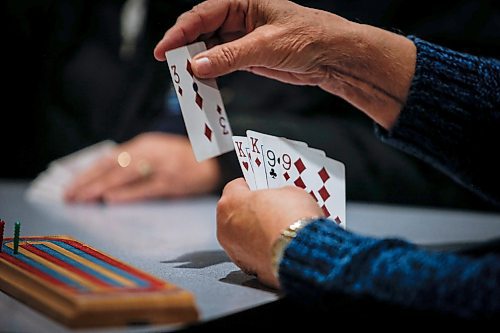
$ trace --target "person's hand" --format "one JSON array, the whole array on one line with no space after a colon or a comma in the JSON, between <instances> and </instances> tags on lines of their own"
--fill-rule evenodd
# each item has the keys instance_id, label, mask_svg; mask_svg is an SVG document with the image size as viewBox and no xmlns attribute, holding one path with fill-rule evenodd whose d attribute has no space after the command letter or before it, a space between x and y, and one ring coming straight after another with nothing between
<instances>
[{"instance_id":1,"label":"person's hand","mask_svg":"<svg viewBox=\"0 0 500 333\"><path fill-rule=\"evenodd\" d=\"M389 128L393 124L406 100L415 67L416 49L413 43L404 37L370 26L354 23L328 12L303 7L289 1L279 0L208 0L196 6L190 11L180 16L176 24L167 31L154 50L155 57L159 60L164 60L166 51L200 40L205 40L211 48L193 57L192 70L196 76L202 78L219 76L237 70L247 70L264 76L299 85L316 85L327 91L343 98L366 113L382 126Z\"/></svg>"},{"instance_id":2,"label":"person's hand","mask_svg":"<svg viewBox=\"0 0 500 333\"><path fill-rule=\"evenodd\" d=\"M221 245L233 262L245 272L257 275L260 282L278 289L279 283L272 271L272 247L282 231L297 220L305 217L324 216L323 211L309 194L302 189L290 186L277 189L250 191L243 177L232 181L225 186L222 196L217 206L217 237Z\"/></svg>"},{"instance_id":3,"label":"person's hand","mask_svg":"<svg viewBox=\"0 0 500 333\"><path fill-rule=\"evenodd\" d=\"M214 159L199 163L195 160L189 140L184 136L160 133L144 133L125 143L116 147L110 155L102 158L86 171L76 177L72 184L66 190L64 199L68 202L89 202L99 200L111 203L116 202L124 202L163 197L177 197L207 193L215 189L220 179L220 172L218 162ZM127 161L120 166L118 162L118 156L122 153L127 154Z\"/></svg>"},{"instance_id":4,"label":"person's hand","mask_svg":"<svg viewBox=\"0 0 500 333\"><path fill-rule=\"evenodd\" d=\"M167 32L153 52L158 60L165 60L165 51L191 43L200 38L207 41L209 46L215 45L212 49L195 57L191 68L197 77L216 77L236 70L245 69L291 83L316 85L326 80L327 73L322 67L322 63L327 57L325 53L329 36L325 36L326 28L332 24L341 29L347 28L349 21L332 14L300 6L288 1L259 1L243 0L239 1L219 0L210 0L196 6L190 11L180 16L176 24ZM322 39L316 37L323 34Z\"/></svg>"}]
</instances>

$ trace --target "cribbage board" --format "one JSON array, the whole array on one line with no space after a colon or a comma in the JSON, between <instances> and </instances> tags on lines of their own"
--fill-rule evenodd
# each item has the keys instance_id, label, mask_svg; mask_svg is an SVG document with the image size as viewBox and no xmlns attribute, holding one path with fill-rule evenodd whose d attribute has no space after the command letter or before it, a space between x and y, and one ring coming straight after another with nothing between
<instances>
[{"instance_id":1,"label":"cribbage board","mask_svg":"<svg viewBox=\"0 0 500 333\"><path fill-rule=\"evenodd\" d=\"M128 265L68 236L34 236L20 238L19 251L15 254L12 238L5 238L0 256L0 289L54 319L70 327L120 326L125 325L178 323L194 321L198 316L194 298L190 293L168 282L159 279Z\"/></svg>"}]
</instances>

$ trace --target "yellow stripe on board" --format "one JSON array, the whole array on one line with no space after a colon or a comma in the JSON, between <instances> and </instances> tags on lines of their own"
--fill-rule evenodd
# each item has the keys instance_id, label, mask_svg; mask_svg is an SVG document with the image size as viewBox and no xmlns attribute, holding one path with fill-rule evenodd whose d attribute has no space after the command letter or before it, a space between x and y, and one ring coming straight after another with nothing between
<instances>
[{"instance_id":1,"label":"yellow stripe on board","mask_svg":"<svg viewBox=\"0 0 500 333\"><path fill-rule=\"evenodd\" d=\"M76 254L50 242L40 241L30 242L32 244L41 244L46 246L57 252L61 253L61 254L70 258L86 266L91 269L96 271L117 282L125 286L130 287L137 287L137 284L133 281L132 281L109 270L95 264L95 263L77 255Z\"/></svg>"},{"instance_id":2,"label":"yellow stripe on board","mask_svg":"<svg viewBox=\"0 0 500 333\"><path fill-rule=\"evenodd\" d=\"M27 250L19 246L18 251L22 254L31 259L67 277L88 288L93 291L103 290L104 288L100 286L94 284L86 279L85 279L74 273L43 258L34 253ZM12 249L14 248L13 243L4 245ZM20 242L21 246L27 242ZM28 242L28 244L33 244L33 242Z\"/></svg>"}]
</instances>

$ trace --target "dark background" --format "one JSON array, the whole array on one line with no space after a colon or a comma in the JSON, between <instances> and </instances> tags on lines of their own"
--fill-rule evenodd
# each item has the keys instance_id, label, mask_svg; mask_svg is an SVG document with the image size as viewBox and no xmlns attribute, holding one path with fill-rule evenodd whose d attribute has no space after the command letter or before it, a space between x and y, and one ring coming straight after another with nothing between
<instances>
[{"instance_id":1,"label":"dark background","mask_svg":"<svg viewBox=\"0 0 500 333\"><path fill-rule=\"evenodd\" d=\"M4 20L4 62L3 79L7 88L0 117L1 178L32 178L44 169L51 160L104 139L123 142L144 131L157 130L178 133L184 132L182 119L171 115L164 105L165 95L171 85L166 64L153 60L152 48L180 13L190 8L195 1L169 1L151 0L144 30L140 38L135 56L127 61L119 58L119 13L123 0L87 1L6 1L1 3ZM437 171L417 160L380 143L373 134L373 123L345 102L316 88L290 86L246 73L234 73L218 80L235 135L243 134L246 128L308 142L310 146L325 150L329 156L346 163L347 200L416 205L426 205L473 209L494 209ZM500 9L495 1L476 1L432 2L392 0L373 1L353 0L326 1L297 1L302 4L331 11L354 21L374 25L406 35L414 35L450 48L483 56L500 57ZM240 172L233 153L220 158L226 180L239 176Z\"/></svg>"}]
</instances>

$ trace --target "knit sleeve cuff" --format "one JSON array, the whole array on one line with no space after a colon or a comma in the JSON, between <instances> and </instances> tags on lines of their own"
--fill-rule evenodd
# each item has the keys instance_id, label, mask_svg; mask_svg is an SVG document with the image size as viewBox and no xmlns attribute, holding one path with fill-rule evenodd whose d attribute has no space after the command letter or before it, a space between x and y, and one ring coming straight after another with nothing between
<instances>
[{"instance_id":1,"label":"knit sleeve cuff","mask_svg":"<svg viewBox=\"0 0 500 333\"><path fill-rule=\"evenodd\" d=\"M317 300L324 296L325 290L336 290L341 291L345 288L353 289L350 285L356 283L359 274L363 274L364 270L370 266L365 264L370 260L369 256L377 256L379 249L379 240L354 234L344 230L328 219L322 218L313 222L302 229L286 248L279 269L280 284L285 293L293 297L298 297L307 300ZM398 240L391 240L390 244L403 243ZM322 283L326 280L330 281L328 284Z\"/></svg>"},{"instance_id":2,"label":"knit sleeve cuff","mask_svg":"<svg viewBox=\"0 0 500 333\"><path fill-rule=\"evenodd\" d=\"M484 152L493 147L493 142L500 142L498 132L500 117L498 109L500 97L499 62L492 59L484 59L456 52L424 41L413 36L409 36L417 48L416 69L406 104L394 126L388 131L376 125L376 133L382 141L413 155L431 164L464 185L487 197L492 191L488 187L489 180L484 178L486 174L491 179L495 172L488 157ZM474 166L480 165L487 169L480 172Z\"/></svg>"}]
</instances>

